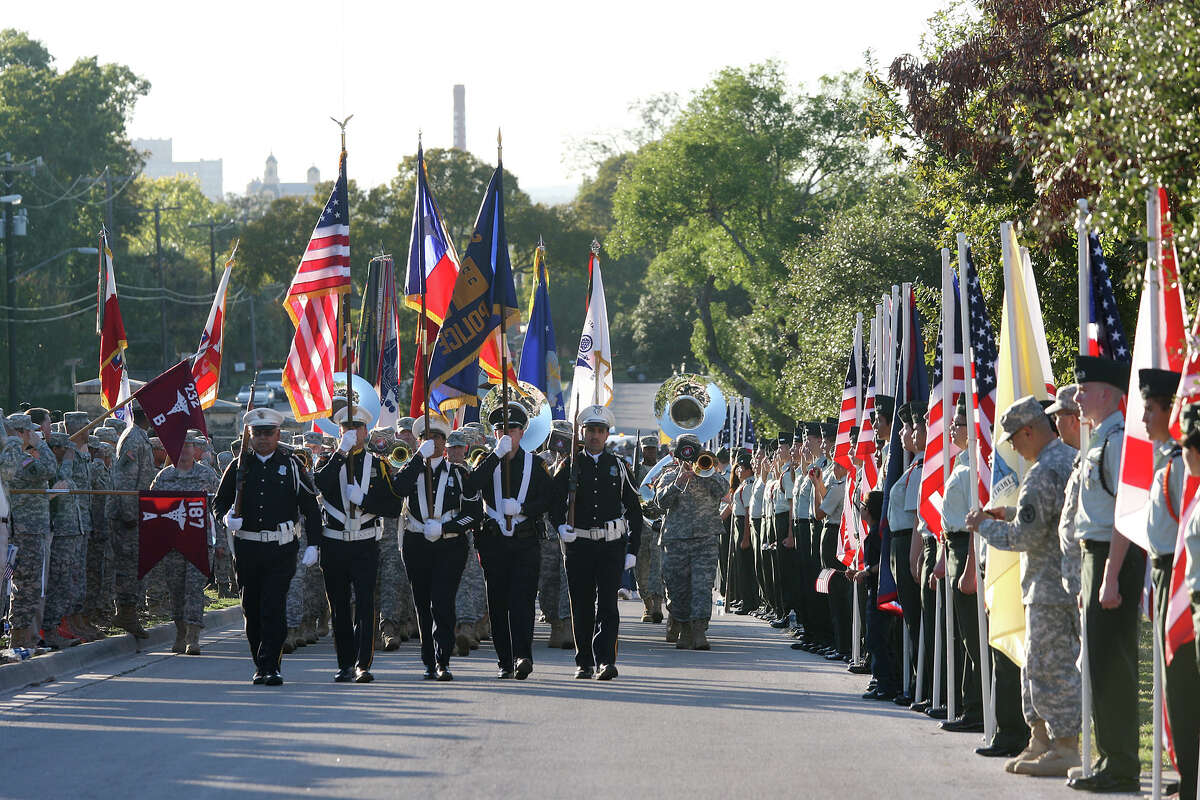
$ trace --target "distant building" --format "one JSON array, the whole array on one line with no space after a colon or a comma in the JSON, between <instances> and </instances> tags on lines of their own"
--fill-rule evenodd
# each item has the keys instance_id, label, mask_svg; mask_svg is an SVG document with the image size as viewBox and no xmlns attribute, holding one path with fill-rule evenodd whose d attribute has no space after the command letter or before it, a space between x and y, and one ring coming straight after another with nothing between
<instances>
[{"instance_id":1,"label":"distant building","mask_svg":"<svg viewBox=\"0 0 1200 800\"><path fill-rule=\"evenodd\" d=\"M146 159L142 174L150 178L172 177L181 174L196 178L204 195L210 199L219 201L223 199L223 159L183 162L173 161L173 139L137 139L133 141L134 149L144 154Z\"/></svg>"},{"instance_id":2,"label":"distant building","mask_svg":"<svg viewBox=\"0 0 1200 800\"><path fill-rule=\"evenodd\" d=\"M453 148L466 151L465 101L465 85L458 84L453 87L454 110L453 115Z\"/></svg>"},{"instance_id":3,"label":"distant building","mask_svg":"<svg viewBox=\"0 0 1200 800\"><path fill-rule=\"evenodd\" d=\"M288 196L300 196L307 197L313 194L316 186L320 181L320 171L316 166L312 166L307 170L306 181L302 183L280 183L278 173L278 163L272 152L266 159L263 178L252 180L246 187L246 196L253 196L267 194L276 198Z\"/></svg>"}]
</instances>

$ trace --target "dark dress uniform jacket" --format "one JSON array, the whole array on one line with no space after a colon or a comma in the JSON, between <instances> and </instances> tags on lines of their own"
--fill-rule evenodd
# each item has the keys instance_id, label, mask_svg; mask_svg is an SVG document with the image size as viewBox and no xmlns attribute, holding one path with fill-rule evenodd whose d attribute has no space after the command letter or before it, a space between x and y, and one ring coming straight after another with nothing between
<instances>
[{"instance_id":1,"label":"dark dress uniform jacket","mask_svg":"<svg viewBox=\"0 0 1200 800\"><path fill-rule=\"evenodd\" d=\"M371 473L365 480L363 474L366 449L357 449L348 454L336 450L316 471L316 485L320 489L325 510L325 527L337 531L345 530L343 505L340 480L342 466L347 466L347 484L356 483L366 491L360 506L355 510L364 527L375 524L375 520L362 517L397 517L401 514L403 498L398 489L393 489L391 475L385 462L375 456L371 457ZM322 536L310 536L309 544L317 544ZM322 530L319 524L314 530Z\"/></svg>"},{"instance_id":2,"label":"dark dress uniform jacket","mask_svg":"<svg viewBox=\"0 0 1200 800\"><path fill-rule=\"evenodd\" d=\"M577 481L574 528L584 530L604 527L605 523L624 517L630 526L627 553L637 555L643 524L639 497L622 460L607 451L600 454L597 461L583 451L576 455ZM551 520L556 527L566 523L570 472L569 464L564 464L553 479L557 501L550 511Z\"/></svg>"},{"instance_id":3,"label":"dark dress uniform jacket","mask_svg":"<svg viewBox=\"0 0 1200 800\"><path fill-rule=\"evenodd\" d=\"M310 478L298 459L282 448L277 448L265 462L254 453L249 454L241 507L242 529L248 531L275 531L285 522L297 522L303 514L306 530L321 530L321 513ZM237 459L225 471L213 503L213 513L219 520L233 507L237 486Z\"/></svg>"}]
</instances>

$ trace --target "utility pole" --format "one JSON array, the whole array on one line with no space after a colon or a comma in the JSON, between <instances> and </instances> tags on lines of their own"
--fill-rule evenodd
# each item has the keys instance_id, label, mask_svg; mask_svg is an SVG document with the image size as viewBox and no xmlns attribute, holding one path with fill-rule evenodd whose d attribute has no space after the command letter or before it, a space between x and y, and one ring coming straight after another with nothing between
<instances>
[{"instance_id":1,"label":"utility pole","mask_svg":"<svg viewBox=\"0 0 1200 800\"><path fill-rule=\"evenodd\" d=\"M4 161L3 178L3 188L0 194L5 195L3 222L4 226L6 302L9 310L6 311L7 322L6 326L8 363L8 395L7 404L9 409L15 409L18 403L17 370L14 315L15 301L14 231L13 205L20 202L20 197L13 193L15 174L21 172L35 173L42 160L40 156L19 165L14 165L11 152L5 152L0 157Z\"/></svg>"},{"instance_id":2,"label":"utility pole","mask_svg":"<svg viewBox=\"0 0 1200 800\"><path fill-rule=\"evenodd\" d=\"M231 227L235 224L233 220L229 220L224 222L219 222L211 221L203 223L197 223L189 224L189 228L208 228L209 234L210 260L210 276L211 290L215 297L217 288L216 271L216 258L215 235L215 230L222 230Z\"/></svg>"},{"instance_id":3,"label":"utility pole","mask_svg":"<svg viewBox=\"0 0 1200 800\"><path fill-rule=\"evenodd\" d=\"M250 293L249 300L250 324L250 337L251 359L252 370L257 370L258 364L256 338L255 295Z\"/></svg>"},{"instance_id":4,"label":"utility pole","mask_svg":"<svg viewBox=\"0 0 1200 800\"><path fill-rule=\"evenodd\" d=\"M154 208L146 208L136 209L136 213L154 213L155 241L155 260L158 273L160 288L160 328L162 355L162 367L164 371L171 366L171 353L169 349L166 318L167 314L167 303L165 281L165 269L162 258L161 237L161 211L179 210L181 206L162 206L160 201L156 201Z\"/></svg>"}]
</instances>

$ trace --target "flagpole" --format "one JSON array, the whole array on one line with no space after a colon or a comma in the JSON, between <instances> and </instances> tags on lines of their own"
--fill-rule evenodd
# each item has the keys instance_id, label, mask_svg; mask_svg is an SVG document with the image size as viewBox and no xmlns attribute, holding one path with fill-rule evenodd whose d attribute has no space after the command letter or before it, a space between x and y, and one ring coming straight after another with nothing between
<instances>
[{"instance_id":1,"label":"flagpole","mask_svg":"<svg viewBox=\"0 0 1200 800\"><path fill-rule=\"evenodd\" d=\"M421 361L424 378L423 419L423 435L430 438L429 427L430 383L429 369L430 365L426 358L427 330L427 283L425 253L425 232L424 228L425 206L425 198L422 189L425 183L422 136L420 130L418 135L417 194L418 267L420 280L421 300L421 316L418 324L420 347L418 357ZM434 499L432 483L432 472L428 459L423 459L426 488L427 508L432 514L434 510Z\"/></svg>"},{"instance_id":2,"label":"flagpole","mask_svg":"<svg viewBox=\"0 0 1200 800\"><path fill-rule=\"evenodd\" d=\"M501 349L502 401L504 429L504 435L509 435L509 414L508 353L506 331L507 326L506 317L507 307L502 305L500 320L500 345ZM497 134L497 167L500 183L496 201L498 205L502 204L503 192L502 139L499 128ZM509 471L506 467L502 472L504 495L506 499L510 496L510 482ZM506 530L512 531L512 517L505 514ZM502 206L496 211L502 214Z\"/></svg>"},{"instance_id":3,"label":"flagpole","mask_svg":"<svg viewBox=\"0 0 1200 800\"><path fill-rule=\"evenodd\" d=\"M1078 265L1078 283L1079 355L1088 355L1088 327L1090 315L1090 258L1088 238L1088 204L1086 199L1078 199L1077 204L1078 211L1076 224ZM1090 666L1086 612L1086 602L1080 602L1079 607L1081 619L1080 631L1081 641L1080 661L1081 667L1081 753L1082 773L1084 777L1092 777L1091 740L1092 704ZM1081 414L1080 423L1080 453L1086 453L1090 446L1090 426ZM1080 481L1080 492L1084 488Z\"/></svg>"},{"instance_id":4,"label":"flagpole","mask_svg":"<svg viewBox=\"0 0 1200 800\"><path fill-rule=\"evenodd\" d=\"M895 385L896 393L894 402L898 412L901 401L907 402L912 399L907 395L910 389L908 378L911 359L911 317L909 313L909 299L911 295L911 283L903 283L900 288L900 297L895 303L894 312L899 315L901 356ZM923 693L924 620L922 615L919 631L917 659L916 686L912 687L912 696L917 703L925 700ZM907 663L911 661L911 639L907 635L904 640L906 645L904 655ZM910 551L905 557L902 567L911 570L911 544ZM909 461L908 454L902 454L906 469ZM900 397L902 389L905 397ZM917 535L914 529L913 536Z\"/></svg>"},{"instance_id":5,"label":"flagpole","mask_svg":"<svg viewBox=\"0 0 1200 800\"><path fill-rule=\"evenodd\" d=\"M861 312L857 312L854 340L854 352L852 357L855 364L855 384L856 424L861 428L863 408L862 387L863 380L862 349L862 327L864 316ZM859 664L861 660L861 630L859 584L851 581L852 599L852 663ZM854 532L855 540L858 540L861 530L861 524ZM850 457L852 463L855 454L852 450ZM857 440L851 444L856 451ZM858 567L858 557L856 553L855 566ZM852 504L855 499L852 494L851 500ZM862 547L855 548L860 552Z\"/></svg>"},{"instance_id":6,"label":"flagpole","mask_svg":"<svg viewBox=\"0 0 1200 800\"><path fill-rule=\"evenodd\" d=\"M959 297L955 294L950 252L947 247L941 250L942 264L943 304L942 313L943 346L942 403L943 503L952 468L950 426L957 417L954 396L954 377L958 357L958 343L955 339L954 303ZM945 598L946 682L947 720L956 720L957 706L955 696L956 677L955 650L955 610L953 604L953 583L948 573L942 581ZM943 526L943 549L948 552L949 546L948 535ZM950 354L949 365L947 370L947 350Z\"/></svg>"},{"instance_id":7,"label":"flagpole","mask_svg":"<svg viewBox=\"0 0 1200 800\"><path fill-rule=\"evenodd\" d=\"M975 584L977 622L979 643L979 662L985 740L990 746L996 733L996 719L992 684L986 603L981 570L982 545L980 537L973 533L970 538ZM978 443L976 425L977 412L974 379L974 355L969 334L970 314L969 306L970 292L962 290L959 310L964 344L965 388L967 419L967 441L971 510L979 509ZM958 233L957 240L960 281L967 281L967 240L965 234Z\"/></svg>"},{"instance_id":8,"label":"flagpole","mask_svg":"<svg viewBox=\"0 0 1200 800\"><path fill-rule=\"evenodd\" d=\"M1144 291L1149 292L1150 328L1154 337L1160 336L1160 280L1163 276L1161 265L1161 222L1158 191L1156 185L1147 190L1146 216L1147 220L1147 253L1150 281ZM1163 691L1162 653L1159 644L1162 637L1154 636L1152 651L1152 674L1153 678L1152 697L1153 710L1152 719L1152 799L1158 800L1162 795ZM1152 368L1164 368L1169 365L1162 363L1162 347L1150 347ZM1163 621L1152 615L1155 626L1162 625Z\"/></svg>"}]
</instances>

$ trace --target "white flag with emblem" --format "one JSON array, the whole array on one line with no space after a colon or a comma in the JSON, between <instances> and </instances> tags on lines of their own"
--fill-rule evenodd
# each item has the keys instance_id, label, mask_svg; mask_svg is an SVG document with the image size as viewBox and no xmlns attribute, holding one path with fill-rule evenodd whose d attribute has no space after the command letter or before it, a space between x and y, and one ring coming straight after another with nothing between
<instances>
[{"instance_id":1,"label":"white flag with emblem","mask_svg":"<svg viewBox=\"0 0 1200 800\"><path fill-rule=\"evenodd\" d=\"M593 241L593 248L589 256L589 285L585 317L571 385L571 396L567 419L575 420L580 409L589 405L611 405L613 393L612 361L606 305L598 256L598 244Z\"/></svg>"}]
</instances>

